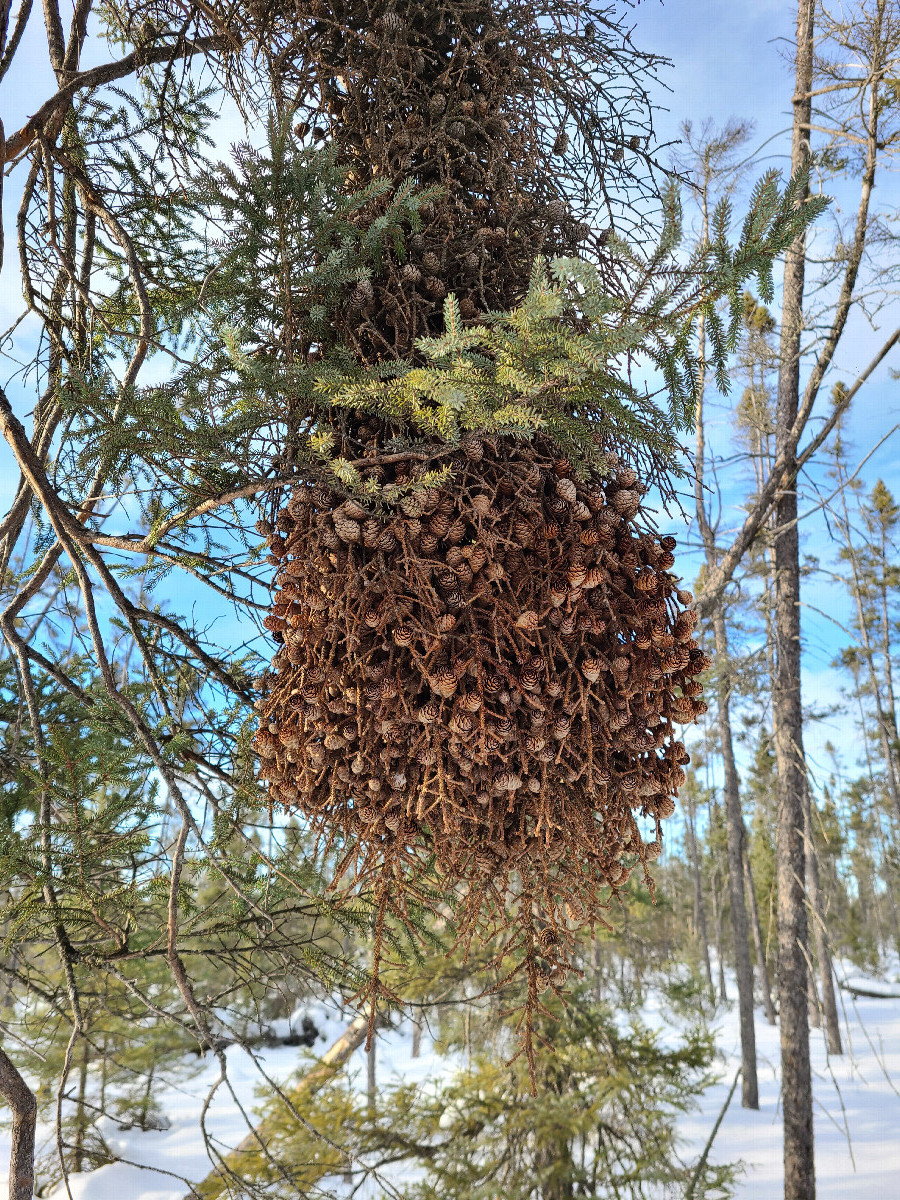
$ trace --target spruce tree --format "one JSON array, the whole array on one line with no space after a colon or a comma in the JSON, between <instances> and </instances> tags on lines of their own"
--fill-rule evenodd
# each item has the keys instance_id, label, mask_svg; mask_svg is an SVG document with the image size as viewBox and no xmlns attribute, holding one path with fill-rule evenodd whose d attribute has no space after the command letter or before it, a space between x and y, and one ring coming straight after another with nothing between
<instances>
[{"instance_id":1,"label":"spruce tree","mask_svg":"<svg viewBox=\"0 0 900 1200\"><path fill-rule=\"evenodd\" d=\"M342 846L340 868L373 888L378 911L373 968L378 975L385 915L431 903L426 875L434 862L456 901L459 935L466 944L499 920L528 982L523 1048L532 1060L531 1027L540 992L560 989L570 969L574 930L599 918L602 889L617 890L635 867L648 876L687 756L672 726L705 711L696 677L709 663L692 638L690 599L672 574L674 539L656 537L641 504L652 483L670 497L678 454L676 434L688 424L696 369L689 343L694 319L703 312L718 380L738 329L738 285L754 271L768 295L771 257L818 207L796 207L797 180L780 196L770 175L757 186L737 250L728 247L729 205L716 208L707 238L683 270L670 266L681 235L677 194L666 193L658 245L638 249L611 235L589 263L572 255L587 239L573 193L557 186L554 156L577 166L577 192L639 147L641 138L597 140L604 89L593 84L619 33L613 23L587 37L585 5L555 6L550 37L538 8L479 3L430 6L380 3L291 10L269 56L278 79L282 121L299 104L298 134L329 138L349 186L392 185L356 219L376 227L390 195L431 189L403 234L342 293L323 328L290 314L276 355L289 403L284 466L291 467L304 440L321 466L297 464L302 482L260 525L279 568L269 627L282 643L265 683L256 746L272 804L304 812L326 847ZM624 365L642 354L661 370L668 394L665 408L628 383ZM309 364L319 369L313 392L289 385ZM715 293L730 296L733 314L726 328L713 302ZM374 1024L377 981L367 989Z\"/></svg>"}]
</instances>

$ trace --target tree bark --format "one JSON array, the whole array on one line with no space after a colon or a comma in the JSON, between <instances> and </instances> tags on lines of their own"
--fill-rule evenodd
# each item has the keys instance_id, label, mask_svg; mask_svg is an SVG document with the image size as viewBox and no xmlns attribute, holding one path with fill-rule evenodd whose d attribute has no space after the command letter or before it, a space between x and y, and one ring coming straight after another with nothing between
<instances>
[{"instance_id":1,"label":"tree bark","mask_svg":"<svg viewBox=\"0 0 900 1200\"><path fill-rule=\"evenodd\" d=\"M708 984L710 1000L715 1002L715 993L709 949L709 944L699 862L699 851L697 843L693 809L686 804L686 820L689 836L690 858L694 889L694 921L695 931L701 945Z\"/></svg>"},{"instance_id":2,"label":"tree bark","mask_svg":"<svg viewBox=\"0 0 900 1200\"><path fill-rule=\"evenodd\" d=\"M812 810L812 799L807 786L805 793L804 813L807 868L806 878L809 895L809 905L813 928L813 939L819 968L822 1011L825 1026L826 1044L829 1054L842 1055L842 1044L834 981L833 966L820 886L818 864L813 837Z\"/></svg>"},{"instance_id":3,"label":"tree bark","mask_svg":"<svg viewBox=\"0 0 900 1200\"><path fill-rule=\"evenodd\" d=\"M370 1118L374 1116L376 1107L376 1043L375 1037L366 1051L367 1071L367 1107Z\"/></svg>"},{"instance_id":4,"label":"tree bark","mask_svg":"<svg viewBox=\"0 0 900 1200\"><path fill-rule=\"evenodd\" d=\"M807 957L807 998L810 1027L817 1029L821 1027L821 1007L815 980L814 964L811 957Z\"/></svg>"},{"instance_id":5,"label":"tree bark","mask_svg":"<svg viewBox=\"0 0 900 1200\"><path fill-rule=\"evenodd\" d=\"M799 548L795 452L791 451L791 432L799 410L801 341L805 272L805 239L801 234L789 250L785 259L776 420L776 455L787 455L787 464L779 482L774 543L775 594L776 675L773 701L778 819L776 845L778 932L778 974L784 1137L784 1200L815 1200L812 1088L809 1043L806 952L808 937L805 900L804 793L806 784L802 734ZM813 54L814 0L798 0L791 170L795 172L808 162Z\"/></svg>"},{"instance_id":6,"label":"tree bark","mask_svg":"<svg viewBox=\"0 0 900 1200\"><path fill-rule=\"evenodd\" d=\"M86 1038L83 1045L81 1061L79 1065L79 1078L76 1105L72 1170L77 1173L83 1170L85 1161L84 1144L88 1124L85 1106L87 1087L88 1069L90 1062L90 1044ZM149 1076L152 1080L152 1069Z\"/></svg>"},{"instance_id":7,"label":"tree bark","mask_svg":"<svg viewBox=\"0 0 900 1200\"><path fill-rule=\"evenodd\" d=\"M723 913L720 898L720 876L717 869L713 874L712 899L716 941L718 985L719 994L721 1002L727 1002L727 994L723 952L724 942Z\"/></svg>"},{"instance_id":8,"label":"tree bark","mask_svg":"<svg viewBox=\"0 0 900 1200\"><path fill-rule=\"evenodd\" d=\"M749 856L747 852L746 829L742 829L742 855L746 886L750 904L751 927L754 941L760 990L767 1022L773 1027L776 1023L776 1015L773 1003L762 935L758 904Z\"/></svg>"},{"instance_id":9,"label":"tree bark","mask_svg":"<svg viewBox=\"0 0 900 1200\"><path fill-rule=\"evenodd\" d=\"M10 1107L13 1113L9 1167L9 1200L32 1200L34 1184L35 1130L36 1128L37 1100L14 1065L0 1047L0 1094Z\"/></svg>"},{"instance_id":10,"label":"tree bark","mask_svg":"<svg viewBox=\"0 0 900 1200\"><path fill-rule=\"evenodd\" d=\"M728 646L724 614L720 606L714 614L713 625L719 668L717 686L717 720L723 765L728 870L738 998L742 1060L742 1106L751 1109L759 1108L753 997L753 982L742 864L743 817L730 718L730 686L727 674Z\"/></svg>"}]
</instances>

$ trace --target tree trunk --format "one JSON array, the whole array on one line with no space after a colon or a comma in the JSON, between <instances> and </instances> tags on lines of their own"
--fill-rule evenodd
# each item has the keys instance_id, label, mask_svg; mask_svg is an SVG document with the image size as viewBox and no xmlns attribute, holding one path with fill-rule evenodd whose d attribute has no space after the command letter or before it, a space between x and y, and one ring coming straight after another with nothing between
<instances>
[{"instance_id":1,"label":"tree trunk","mask_svg":"<svg viewBox=\"0 0 900 1200\"><path fill-rule=\"evenodd\" d=\"M701 945L708 984L710 1000L714 1002L715 993L709 949L709 945L699 863L699 852L696 837L693 808L685 805L686 821L689 837L689 849L694 888L694 920L695 932Z\"/></svg>"},{"instance_id":2,"label":"tree trunk","mask_svg":"<svg viewBox=\"0 0 900 1200\"><path fill-rule=\"evenodd\" d=\"M776 678L773 701L778 811L776 846L778 928L778 976L784 1136L784 1200L815 1200L812 1088L810 1061L805 952L808 938L805 901L804 804L805 774L802 733L799 541L797 524L796 455L791 453L791 430L799 408L800 357L805 261L805 238L800 234L785 258L776 422L776 452L788 454L788 463L777 499L774 549L775 583ZM796 70L793 102L792 173L808 163L813 53L814 0L798 0Z\"/></svg>"},{"instance_id":3,"label":"tree trunk","mask_svg":"<svg viewBox=\"0 0 900 1200\"><path fill-rule=\"evenodd\" d=\"M140 1113L140 1128L146 1129L150 1106L154 1076L155 1064L151 1063L147 1075L147 1080L144 1092Z\"/></svg>"},{"instance_id":4,"label":"tree trunk","mask_svg":"<svg viewBox=\"0 0 900 1200\"><path fill-rule=\"evenodd\" d=\"M376 1105L376 1039L373 1037L370 1045L366 1052L367 1070L367 1107L370 1118L374 1116Z\"/></svg>"},{"instance_id":5,"label":"tree trunk","mask_svg":"<svg viewBox=\"0 0 900 1200\"><path fill-rule=\"evenodd\" d=\"M888 543L886 526L881 522L881 537L880 554L881 564L879 586L881 617L881 651L884 673L884 682L886 705L879 704L878 719L886 749L886 767L889 786L896 810L900 812L900 742L898 738L897 715L893 669L895 654L891 636L894 626L890 618L887 573L893 555Z\"/></svg>"},{"instance_id":6,"label":"tree trunk","mask_svg":"<svg viewBox=\"0 0 900 1200\"><path fill-rule=\"evenodd\" d=\"M716 650L719 661L717 691L718 727L724 771L724 793L731 911L739 1010L742 1059L742 1106L751 1109L759 1108L753 997L753 981L742 865L743 818L730 719L730 687L727 675L728 647L724 615L720 606L714 616L713 622Z\"/></svg>"},{"instance_id":7,"label":"tree trunk","mask_svg":"<svg viewBox=\"0 0 900 1200\"><path fill-rule=\"evenodd\" d=\"M822 1010L825 1026L826 1044L829 1054L842 1055L842 1045L834 981L833 967L819 879L818 864L813 837L812 802L808 786L805 790L805 820L807 872L806 876L815 949L819 967Z\"/></svg>"},{"instance_id":8,"label":"tree trunk","mask_svg":"<svg viewBox=\"0 0 900 1200\"><path fill-rule=\"evenodd\" d=\"M814 962L808 956L807 961L807 998L810 1028L821 1028L821 1007L815 980Z\"/></svg>"},{"instance_id":9,"label":"tree trunk","mask_svg":"<svg viewBox=\"0 0 900 1200\"><path fill-rule=\"evenodd\" d=\"M719 994L721 1002L727 1002L727 996L723 949L724 945L724 934L722 909L720 899L720 875L717 869L713 875L713 883L712 894L714 923L715 927Z\"/></svg>"},{"instance_id":10,"label":"tree trunk","mask_svg":"<svg viewBox=\"0 0 900 1200\"><path fill-rule=\"evenodd\" d=\"M88 1069L90 1061L90 1044L85 1038L79 1070L79 1077L76 1106L75 1121L75 1130L73 1142L73 1171L77 1173L82 1171L84 1167L84 1141L87 1129L87 1123L85 1105L87 1086Z\"/></svg>"},{"instance_id":11,"label":"tree trunk","mask_svg":"<svg viewBox=\"0 0 900 1200\"><path fill-rule=\"evenodd\" d=\"M420 1019L413 1019L412 1048L411 1054L412 1058L417 1058L420 1056L422 1031L422 1023Z\"/></svg>"},{"instance_id":12,"label":"tree trunk","mask_svg":"<svg viewBox=\"0 0 900 1200\"><path fill-rule=\"evenodd\" d=\"M871 588L872 580L864 581L856 546L846 496L847 483L840 454L835 450L837 476L841 485L842 518L837 523L844 536L845 546L850 565L850 577L847 582L854 599L859 630L860 648L859 657L865 664L876 712L878 735L885 766L887 786L896 818L900 819L900 775L895 767L896 717L891 659L890 631L885 607L882 615L881 651L884 664L885 680L879 679L875 659L876 653L869 627L869 619L863 597L866 582ZM866 738L862 700L857 681L857 690L863 724L863 737ZM882 545L882 555L886 564L885 549ZM888 693L883 700L883 688ZM879 583L883 585L883 576Z\"/></svg>"},{"instance_id":13,"label":"tree trunk","mask_svg":"<svg viewBox=\"0 0 900 1200\"><path fill-rule=\"evenodd\" d=\"M14 1065L0 1047L0 1094L12 1110L11 1146L9 1164L9 1200L32 1200L34 1183L35 1130L36 1126L37 1100Z\"/></svg>"},{"instance_id":14,"label":"tree trunk","mask_svg":"<svg viewBox=\"0 0 900 1200\"><path fill-rule=\"evenodd\" d=\"M758 904L749 856L747 852L746 829L742 829L742 856L746 887L750 905L751 926L756 956L760 990L767 1023L774 1026L776 1022L776 1016L771 994L771 990L762 935Z\"/></svg>"},{"instance_id":15,"label":"tree trunk","mask_svg":"<svg viewBox=\"0 0 900 1200\"><path fill-rule=\"evenodd\" d=\"M600 966L600 946L597 937L593 937L591 944L591 962L593 987L595 1002L600 1003L602 999L603 993Z\"/></svg>"}]
</instances>

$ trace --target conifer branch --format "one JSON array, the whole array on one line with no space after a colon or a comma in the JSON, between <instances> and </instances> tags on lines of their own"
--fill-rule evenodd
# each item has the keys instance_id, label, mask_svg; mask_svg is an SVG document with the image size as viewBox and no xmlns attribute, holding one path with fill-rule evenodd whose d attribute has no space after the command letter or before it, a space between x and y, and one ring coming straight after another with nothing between
<instances>
[{"instance_id":1,"label":"conifer branch","mask_svg":"<svg viewBox=\"0 0 900 1200\"><path fill-rule=\"evenodd\" d=\"M209 52L223 47L225 43L221 36L208 36L193 40L189 39L146 48L137 48L119 60L81 71L63 86L38 109L20 129L6 139L3 152L2 165L14 163L26 152L32 141L40 135L55 134L54 124L80 90L93 88L125 78L141 68Z\"/></svg>"}]
</instances>

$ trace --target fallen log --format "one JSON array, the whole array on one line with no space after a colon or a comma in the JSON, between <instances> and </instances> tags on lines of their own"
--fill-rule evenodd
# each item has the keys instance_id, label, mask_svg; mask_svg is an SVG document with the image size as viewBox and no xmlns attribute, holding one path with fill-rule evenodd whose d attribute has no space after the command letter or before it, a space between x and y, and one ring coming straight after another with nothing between
<instances>
[{"instance_id":1,"label":"fallen log","mask_svg":"<svg viewBox=\"0 0 900 1200\"><path fill-rule=\"evenodd\" d=\"M354 1052L365 1040L368 1021L367 1016L358 1016L322 1056L317 1064L294 1087L285 1090L288 1098L295 1107L305 1103L312 1095L333 1078ZM228 1181L236 1176L240 1179L242 1166L258 1156L262 1148L266 1146L271 1124L270 1120L263 1120L257 1127L249 1132L236 1147L225 1156L223 1165L218 1166L202 1181L193 1187L191 1193L183 1200L217 1200L229 1192Z\"/></svg>"},{"instance_id":2,"label":"fallen log","mask_svg":"<svg viewBox=\"0 0 900 1200\"><path fill-rule=\"evenodd\" d=\"M839 987L855 996L880 999L900 999L900 993L891 993L871 990L845 981L839 981Z\"/></svg>"}]
</instances>

